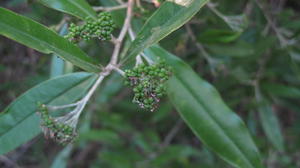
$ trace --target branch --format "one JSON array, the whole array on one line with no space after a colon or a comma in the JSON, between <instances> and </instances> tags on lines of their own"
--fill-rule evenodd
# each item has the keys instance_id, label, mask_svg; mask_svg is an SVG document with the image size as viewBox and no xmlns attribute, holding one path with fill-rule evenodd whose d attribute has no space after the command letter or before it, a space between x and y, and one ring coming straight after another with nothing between
<instances>
[{"instance_id":1,"label":"branch","mask_svg":"<svg viewBox=\"0 0 300 168\"><path fill-rule=\"evenodd\" d=\"M99 11L109 11L107 12L111 11L123 9L127 7L128 6L127 3L125 3L117 6L107 7L99 6L93 7L94 10L98 12Z\"/></svg>"},{"instance_id":2,"label":"branch","mask_svg":"<svg viewBox=\"0 0 300 168\"><path fill-rule=\"evenodd\" d=\"M265 12L266 11L263 5L257 0L255 0L255 2L258 6L262 12L268 23L272 29L275 33L280 43L280 46L283 48L287 46L288 46L289 43L281 33L274 22L273 21L270 15Z\"/></svg>"},{"instance_id":3,"label":"branch","mask_svg":"<svg viewBox=\"0 0 300 168\"><path fill-rule=\"evenodd\" d=\"M171 142L174 138L180 129L182 128L183 124L183 120L181 119L179 119L174 126L167 135L164 140L162 144L160 144L161 149L163 149L168 146L169 146Z\"/></svg>"},{"instance_id":4,"label":"branch","mask_svg":"<svg viewBox=\"0 0 300 168\"><path fill-rule=\"evenodd\" d=\"M116 66L118 59L119 54L121 47L121 45L130 26L130 23L132 15L134 0L128 0L128 4L126 4L127 8L127 14L125 19L124 24L117 39L116 40L113 36L112 41L115 45L112 56L110 61L102 71L98 74L98 78L91 88L89 90L87 94L81 99L75 103L59 106L48 106L49 110L54 110L67 108L71 107L75 107L73 111L70 112L66 115L61 117L57 117L57 121L69 122L72 126L76 127L79 117L86 105L97 88L101 83L104 79L107 76L114 70L118 72L122 75L124 76L124 72Z\"/></svg>"},{"instance_id":5,"label":"branch","mask_svg":"<svg viewBox=\"0 0 300 168\"><path fill-rule=\"evenodd\" d=\"M127 13L124 23L124 24L118 37L115 42L115 46L110 63L109 64L115 65L117 64L119 52L120 52L121 44L127 32L129 27L130 27L130 23L132 15L133 6L134 2L134 0L128 0L128 4Z\"/></svg>"}]
</instances>

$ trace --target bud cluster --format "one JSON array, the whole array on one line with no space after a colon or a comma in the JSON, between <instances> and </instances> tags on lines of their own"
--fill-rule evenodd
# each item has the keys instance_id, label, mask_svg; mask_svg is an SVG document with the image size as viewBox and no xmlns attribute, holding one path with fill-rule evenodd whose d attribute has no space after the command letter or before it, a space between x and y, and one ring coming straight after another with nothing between
<instances>
[{"instance_id":1,"label":"bud cluster","mask_svg":"<svg viewBox=\"0 0 300 168\"><path fill-rule=\"evenodd\" d=\"M41 117L41 126L45 135L47 138L49 137L62 144L67 144L73 142L74 140L77 136L77 134L74 127L71 126L62 122L57 121L57 120L49 115L49 112L47 107L46 106L46 105L38 103L38 112L37 112Z\"/></svg>"},{"instance_id":2,"label":"bud cluster","mask_svg":"<svg viewBox=\"0 0 300 168\"><path fill-rule=\"evenodd\" d=\"M111 38L112 31L114 30L115 26L114 22L113 22L111 14L107 12L103 12L99 14L98 13L97 19L96 19L89 17L85 20L87 20L85 24L77 26L73 23L71 23L69 29L69 33L64 37L71 41L76 43L83 39L84 40L89 40L92 38L98 38L101 40L110 40Z\"/></svg>"},{"instance_id":3,"label":"bud cluster","mask_svg":"<svg viewBox=\"0 0 300 168\"><path fill-rule=\"evenodd\" d=\"M125 75L126 79L125 84L132 87L133 89L134 95L133 102L139 104L140 107L145 109L148 110L153 111L158 107L161 97L165 94L166 90L164 83L168 80L172 73L171 71L171 67L170 67L163 61L159 61L159 63L151 65L140 64L138 66L131 70L127 70L125 71Z\"/></svg>"}]
</instances>

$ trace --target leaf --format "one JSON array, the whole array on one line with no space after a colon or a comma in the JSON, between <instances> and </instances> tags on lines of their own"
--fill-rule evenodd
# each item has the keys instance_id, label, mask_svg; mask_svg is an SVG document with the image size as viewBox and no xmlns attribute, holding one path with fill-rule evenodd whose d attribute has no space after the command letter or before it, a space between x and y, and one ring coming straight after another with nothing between
<instances>
[{"instance_id":1,"label":"leaf","mask_svg":"<svg viewBox=\"0 0 300 168\"><path fill-rule=\"evenodd\" d=\"M161 154L152 161L154 163L152 163L154 167L159 167L162 165L166 165L169 163L174 163L174 162L178 164L178 163L182 162L184 163L189 157L194 156L198 153L197 152L196 149L190 146L186 145L187 146L179 145L170 145L166 147ZM199 151L198 152L199 154Z\"/></svg>"},{"instance_id":2,"label":"leaf","mask_svg":"<svg viewBox=\"0 0 300 168\"><path fill-rule=\"evenodd\" d=\"M50 78L56 77L64 74L64 68L65 64L64 60L63 60L56 55L54 53L52 56L51 63L50 74ZM64 24L61 29L59 33L60 35L64 35L67 34L67 24Z\"/></svg>"},{"instance_id":3,"label":"leaf","mask_svg":"<svg viewBox=\"0 0 300 168\"><path fill-rule=\"evenodd\" d=\"M169 98L179 113L186 123L192 130L202 141L206 145L219 155L222 158L233 166L243 168L262 168L262 166L259 153L243 121L231 110L228 107L223 101L215 88L207 82L202 79L185 63L178 58L159 47L153 46L146 50L145 54L152 57L151 59L155 60L155 58L159 57L165 60L169 65L173 67L173 76L168 83L167 91L168 91Z\"/></svg>"},{"instance_id":4,"label":"leaf","mask_svg":"<svg viewBox=\"0 0 300 168\"><path fill-rule=\"evenodd\" d=\"M28 18L19 15L4 8L0 8L0 35L3 35L27 46L35 49L43 53L49 54L51 53L59 55L62 58L78 66L87 71L95 72L99 72L100 68L94 60L86 55L82 50L67 40L61 37L51 30L44 26Z\"/></svg>"},{"instance_id":5,"label":"leaf","mask_svg":"<svg viewBox=\"0 0 300 168\"><path fill-rule=\"evenodd\" d=\"M147 21L144 25L134 41L132 43L129 48L128 55L123 59L130 59L138 54L146 48L159 41L180 27L193 17L209 0L183 0L179 1L174 1L170 2L168 1L164 2L161 6Z\"/></svg>"},{"instance_id":6,"label":"leaf","mask_svg":"<svg viewBox=\"0 0 300 168\"><path fill-rule=\"evenodd\" d=\"M299 99L300 97L300 89L296 87L283 85L284 84L268 83L263 83L262 85L262 89L267 92L271 95L286 98L292 98Z\"/></svg>"},{"instance_id":7,"label":"leaf","mask_svg":"<svg viewBox=\"0 0 300 168\"><path fill-rule=\"evenodd\" d=\"M100 130L91 130L87 132L83 132L80 136L79 138L82 140L86 140L95 141L108 144L114 144L114 145L120 142L120 138L119 135L111 130L107 129L102 129Z\"/></svg>"},{"instance_id":8,"label":"leaf","mask_svg":"<svg viewBox=\"0 0 300 168\"><path fill-rule=\"evenodd\" d=\"M45 104L60 105L70 103L77 100L83 96L90 87L95 80L97 76L90 73L74 73L55 78L44 82L29 90L19 97L12 103L7 107L5 111L1 113L0 118L0 144L6 144L1 146L0 151L0 155L8 152L12 150L36 136L41 132L39 125L39 116L36 114L37 102L40 102Z\"/></svg>"},{"instance_id":9,"label":"leaf","mask_svg":"<svg viewBox=\"0 0 300 168\"><path fill-rule=\"evenodd\" d=\"M261 94L257 87L255 91L256 100L258 104L258 110L260 119L264 132L266 135L268 139L277 150L282 151L284 150L284 142L280 127L280 124L276 115L275 115L271 106L265 98L261 95Z\"/></svg>"},{"instance_id":10,"label":"leaf","mask_svg":"<svg viewBox=\"0 0 300 168\"><path fill-rule=\"evenodd\" d=\"M240 32L231 31L225 30L214 29L210 29L202 33L198 36L198 40L203 43L228 43L233 41L237 39L241 34Z\"/></svg>"},{"instance_id":11,"label":"leaf","mask_svg":"<svg viewBox=\"0 0 300 168\"><path fill-rule=\"evenodd\" d=\"M64 74L64 62L65 64L64 60L63 60L55 55L52 55L51 64L50 74L50 78L56 77Z\"/></svg>"},{"instance_id":12,"label":"leaf","mask_svg":"<svg viewBox=\"0 0 300 168\"><path fill-rule=\"evenodd\" d=\"M84 0L39 0L39 2L48 7L66 13L73 15L80 18L84 20L85 19L88 17L91 17L96 18L96 13L88 3Z\"/></svg>"},{"instance_id":13,"label":"leaf","mask_svg":"<svg viewBox=\"0 0 300 168\"><path fill-rule=\"evenodd\" d=\"M255 54L255 48L250 44L246 42L240 41L238 41L234 43L224 44L212 44L206 45L206 46L210 52L210 53L219 57L228 57L243 58L248 57Z\"/></svg>"},{"instance_id":14,"label":"leaf","mask_svg":"<svg viewBox=\"0 0 300 168\"><path fill-rule=\"evenodd\" d=\"M216 10L215 4L209 3L208 6L212 12L213 12L219 17L234 31L238 32L242 32L246 29L248 25L248 21L247 16L243 14L237 15L225 15L222 13L217 9Z\"/></svg>"},{"instance_id":15,"label":"leaf","mask_svg":"<svg viewBox=\"0 0 300 168\"><path fill-rule=\"evenodd\" d=\"M65 147L55 158L51 166L51 168L66 168L67 166L68 159L73 147L72 145L69 145Z\"/></svg>"}]
</instances>

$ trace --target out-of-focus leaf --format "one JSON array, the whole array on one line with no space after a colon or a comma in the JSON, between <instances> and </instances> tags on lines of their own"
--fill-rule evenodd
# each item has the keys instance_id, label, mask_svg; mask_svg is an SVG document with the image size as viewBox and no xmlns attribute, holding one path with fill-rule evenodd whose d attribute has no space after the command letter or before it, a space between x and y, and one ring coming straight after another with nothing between
<instances>
[{"instance_id":1,"label":"out-of-focus leaf","mask_svg":"<svg viewBox=\"0 0 300 168\"><path fill-rule=\"evenodd\" d=\"M277 117L274 113L271 106L264 97L263 97L257 87L255 91L256 100L258 104L258 109L260 120L261 123L264 131L267 136L268 139L277 150L282 151L284 150L284 142L280 127L280 125Z\"/></svg>"},{"instance_id":2,"label":"out-of-focus leaf","mask_svg":"<svg viewBox=\"0 0 300 168\"><path fill-rule=\"evenodd\" d=\"M184 161L195 154L200 153L197 150L189 146L171 145L172 146L168 146L156 159L152 161L153 166L156 167L160 167L161 165L165 165L168 163Z\"/></svg>"},{"instance_id":3,"label":"out-of-focus leaf","mask_svg":"<svg viewBox=\"0 0 300 168\"><path fill-rule=\"evenodd\" d=\"M72 145L69 145L63 149L55 158L53 164L52 162L51 168L65 168L67 167L68 159L69 156L72 150Z\"/></svg>"},{"instance_id":4,"label":"out-of-focus leaf","mask_svg":"<svg viewBox=\"0 0 300 168\"><path fill-rule=\"evenodd\" d=\"M235 40L239 37L241 33L239 32L224 30L212 29L210 29L202 33L198 36L198 40L203 43L227 43L231 42Z\"/></svg>"},{"instance_id":5,"label":"out-of-focus leaf","mask_svg":"<svg viewBox=\"0 0 300 168\"><path fill-rule=\"evenodd\" d=\"M62 58L78 66L87 71L98 72L100 71L100 68L94 60L86 55L82 50L67 40L61 37L51 30L44 26L28 18L19 15L4 8L0 8L0 34L37 50L44 53L49 54L51 53L56 54Z\"/></svg>"},{"instance_id":6,"label":"out-of-focus leaf","mask_svg":"<svg viewBox=\"0 0 300 168\"><path fill-rule=\"evenodd\" d=\"M295 47L289 51L289 54L293 60L299 63L300 61L300 49Z\"/></svg>"},{"instance_id":7,"label":"out-of-focus leaf","mask_svg":"<svg viewBox=\"0 0 300 168\"><path fill-rule=\"evenodd\" d=\"M64 62L65 64L64 60L63 60L55 55L53 55L51 61L50 77L51 78L59 76L64 74Z\"/></svg>"},{"instance_id":8,"label":"out-of-focus leaf","mask_svg":"<svg viewBox=\"0 0 300 168\"><path fill-rule=\"evenodd\" d=\"M253 55L255 52L254 47L251 45L245 42L240 41L233 44L213 44L207 45L205 46L209 49L210 53L215 55L219 57L245 57Z\"/></svg>"},{"instance_id":9,"label":"out-of-focus leaf","mask_svg":"<svg viewBox=\"0 0 300 168\"><path fill-rule=\"evenodd\" d=\"M248 21L246 15L243 14L239 15L225 15L219 11L215 8L214 4L209 4L210 9L226 23L233 31L240 32L244 31L244 29L246 29L248 25Z\"/></svg>"},{"instance_id":10,"label":"out-of-focus leaf","mask_svg":"<svg viewBox=\"0 0 300 168\"><path fill-rule=\"evenodd\" d=\"M95 18L96 17L96 13L88 3L84 0L39 0L39 2L40 2L46 6L47 6L56 10L73 15L82 19L86 19L87 17L91 17Z\"/></svg>"},{"instance_id":11,"label":"out-of-focus leaf","mask_svg":"<svg viewBox=\"0 0 300 168\"><path fill-rule=\"evenodd\" d=\"M182 0L180 1L171 1L173 2L168 1L164 2L160 7L147 21L143 26L141 30L138 34L135 40L131 44L129 49L128 54L124 59L131 59L137 55L146 48L155 43L159 41L180 27L193 17L209 0Z\"/></svg>"},{"instance_id":12,"label":"out-of-focus leaf","mask_svg":"<svg viewBox=\"0 0 300 168\"><path fill-rule=\"evenodd\" d=\"M54 53L52 56L51 63L50 74L50 78L51 78L65 74L64 73L64 67L65 63L64 60L63 60L56 55ZM61 35L65 35L67 32L67 26L68 25L64 24L61 29L59 33Z\"/></svg>"},{"instance_id":13,"label":"out-of-focus leaf","mask_svg":"<svg viewBox=\"0 0 300 168\"><path fill-rule=\"evenodd\" d=\"M64 104L71 103L82 97L94 82L97 76L90 73L73 73L46 81L40 84L26 92L18 98L12 103L1 113L0 118L0 144L4 144L6 145L1 145L0 154L6 153L31 139L36 136L40 133L39 121L39 117L36 113L37 107L37 102L40 102L44 104L60 105Z\"/></svg>"},{"instance_id":14,"label":"out-of-focus leaf","mask_svg":"<svg viewBox=\"0 0 300 168\"><path fill-rule=\"evenodd\" d=\"M215 88L211 85L202 79L185 63L175 56L161 48L156 46L153 46L146 50L146 55L154 59L158 57L165 59L167 63L173 67L173 76L168 83L167 90L171 101L179 113L186 123L192 130L202 141L206 145L218 154L222 158L233 166L243 168L259 168L263 167L261 163L259 153L244 123L235 113L231 111L223 101Z\"/></svg>"},{"instance_id":15,"label":"out-of-focus leaf","mask_svg":"<svg viewBox=\"0 0 300 168\"><path fill-rule=\"evenodd\" d=\"M104 143L113 144L118 143L120 139L119 135L111 130L106 129L103 129L99 130L91 130L87 132L82 132L84 133L80 134L80 139L87 140L98 141Z\"/></svg>"},{"instance_id":16,"label":"out-of-focus leaf","mask_svg":"<svg viewBox=\"0 0 300 168\"><path fill-rule=\"evenodd\" d=\"M263 83L262 85L262 89L267 92L271 95L286 98L292 98L299 99L300 97L300 89L295 87L283 85L284 84L268 83Z\"/></svg>"},{"instance_id":17,"label":"out-of-focus leaf","mask_svg":"<svg viewBox=\"0 0 300 168\"><path fill-rule=\"evenodd\" d=\"M12 0L10 1L9 1L7 5L10 7L12 7L22 4L22 3L26 3L26 0Z\"/></svg>"}]
</instances>

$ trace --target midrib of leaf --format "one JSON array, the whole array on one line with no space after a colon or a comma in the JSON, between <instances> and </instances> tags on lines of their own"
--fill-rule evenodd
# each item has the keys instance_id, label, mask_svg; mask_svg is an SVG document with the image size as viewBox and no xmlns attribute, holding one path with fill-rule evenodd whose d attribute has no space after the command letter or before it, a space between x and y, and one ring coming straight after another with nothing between
<instances>
[{"instance_id":1,"label":"midrib of leaf","mask_svg":"<svg viewBox=\"0 0 300 168\"><path fill-rule=\"evenodd\" d=\"M56 96L50 100L44 103L45 104L47 104L54 100L58 97L62 96L65 92L67 92L75 87L76 87L82 83L83 81L88 80L86 79L92 77L90 76L87 77L81 80L73 86L65 90L64 90ZM18 121L15 125L19 125L21 123L33 114L34 113L29 113L31 114L26 115L23 119ZM6 130L3 134L0 135L0 139L2 137L9 132L11 132L9 131L15 127L10 127L10 128ZM21 98L26 95L22 95L22 96L18 98Z\"/></svg>"},{"instance_id":2,"label":"midrib of leaf","mask_svg":"<svg viewBox=\"0 0 300 168\"><path fill-rule=\"evenodd\" d=\"M76 6L83 11L88 15L94 17L94 16L90 14L88 10L85 10L85 8L83 8L79 5L76 3L73 2L76 0L72 1L74 0L68 0L69 2Z\"/></svg>"},{"instance_id":3,"label":"midrib of leaf","mask_svg":"<svg viewBox=\"0 0 300 168\"><path fill-rule=\"evenodd\" d=\"M208 112L208 116L214 121L216 126L221 130L223 130L222 134L229 140L241 155L244 159L249 164L254 168L256 167L247 159L247 158L245 154L240 148L241 147L229 138L233 138L227 133L225 129L222 129L221 125L218 121L217 119L216 119ZM184 79L180 79L180 77L174 75L175 79L181 83L184 87L185 88L189 91L193 98L200 104L208 111L211 109L207 107L204 102L203 102L199 99L198 99L193 90L189 88L187 83L184 82ZM227 160L226 157L225 159Z\"/></svg>"}]
</instances>

